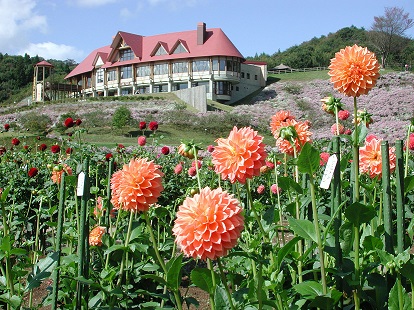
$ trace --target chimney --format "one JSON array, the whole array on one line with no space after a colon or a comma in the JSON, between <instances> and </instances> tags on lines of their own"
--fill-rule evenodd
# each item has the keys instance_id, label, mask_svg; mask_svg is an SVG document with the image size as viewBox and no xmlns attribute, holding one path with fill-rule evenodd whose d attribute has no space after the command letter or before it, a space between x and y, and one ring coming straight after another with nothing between
<instances>
[{"instance_id":1,"label":"chimney","mask_svg":"<svg viewBox=\"0 0 414 310\"><path fill-rule=\"evenodd\" d=\"M197 45L203 45L205 41L206 35L206 24L202 22L199 22L197 25Z\"/></svg>"}]
</instances>

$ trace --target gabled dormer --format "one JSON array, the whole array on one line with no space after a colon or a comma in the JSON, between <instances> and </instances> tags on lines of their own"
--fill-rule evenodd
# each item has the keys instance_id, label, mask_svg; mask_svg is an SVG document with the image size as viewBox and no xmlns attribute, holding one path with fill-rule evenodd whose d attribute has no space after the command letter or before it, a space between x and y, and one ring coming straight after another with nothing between
<instances>
[{"instance_id":1,"label":"gabled dormer","mask_svg":"<svg viewBox=\"0 0 414 310\"><path fill-rule=\"evenodd\" d=\"M159 41L154 48L150 55L153 56L157 56L166 55L168 54L167 49L168 51L167 44L164 42Z\"/></svg>"},{"instance_id":2,"label":"gabled dormer","mask_svg":"<svg viewBox=\"0 0 414 310\"><path fill-rule=\"evenodd\" d=\"M136 57L140 59L142 56L142 36L124 32L118 32L116 36L113 39L111 46L111 52L109 55L107 60L113 63L119 61L123 61L132 60Z\"/></svg>"},{"instance_id":3,"label":"gabled dormer","mask_svg":"<svg viewBox=\"0 0 414 310\"><path fill-rule=\"evenodd\" d=\"M189 53L189 50L187 45L185 41L180 39L178 39L171 50L171 53L169 54L176 54L185 53Z\"/></svg>"},{"instance_id":4,"label":"gabled dormer","mask_svg":"<svg viewBox=\"0 0 414 310\"><path fill-rule=\"evenodd\" d=\"M95 68L99 68L103 65L104 65L108 56L108 54L106 53L98 52L96 55L92 64Z\"/></svg>"}]
</instances>

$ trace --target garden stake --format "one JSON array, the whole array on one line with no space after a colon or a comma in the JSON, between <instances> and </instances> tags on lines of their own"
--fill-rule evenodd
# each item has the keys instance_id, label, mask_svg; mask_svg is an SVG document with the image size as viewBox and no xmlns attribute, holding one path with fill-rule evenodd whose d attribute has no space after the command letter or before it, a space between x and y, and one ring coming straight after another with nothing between
<instances>
[{"instance_id":1,"label":"garden stake","mask_svg":"<svg viewBox=\"0 0 414 310\"><path fill-rule=\"evenodd\" d=\"M392 215L391 202L390 170L389 151L388 141L382 141L381 144L382 166L382 183L383 207L384 229L385 245L385 249L389 254L394 254L393 245Z\"/></svg>"},{"instance_id":2,"label":"garden stake","mask_svg":"<svg viewBox=\"0 0 414 310\"><path fill-rule=\"evenodd\" d=\"M88 213L87 202L89 199L89 160L90 159L86 158L83 165L83 170L85 175L83 186L83 191L81 199L80 227L79 237L78 244L78 257L79 261L78 270L78 276L81 277L87 278L85 267L87 264L86 260L88 249L88 239L89 227L87 227L88 222L87 219ZM82 304L82 299L86 299L83 290L84 286L81 282L77 282L77 301L76 303L79 310Z\"/></svg>"},{"instance_id":3,"label":"garden stake","mask_svg":"<svg viewBox=\"0 0 414 310\"><path fill-rule=\"evenodd\" d=\"M397 140L395 144L396 154L396 200L397 208L396 212L397 218L397 254L402 253L405 247L404 242L404 233L405 229L404 224L405 221L404 216L404 168L403 147L403 143L401 140Z\"/></svg>"},{"instance_id":4,"label":"garden stake","mask_svg":"<svg viewBox=\"0 0 414 310\"><path fill-rule=\"evenodd\" d=\"M52 281L53 281L52 294L52 310L56 310L57 308L60 272L61 249L62 237L64 212L65 190L65 172L63 172L61 178L61 185L59 195L58 217L57 222L57 230L55 250L57 253L57 259L56 266L53 272Z\"/></svg>"}]
</instances>

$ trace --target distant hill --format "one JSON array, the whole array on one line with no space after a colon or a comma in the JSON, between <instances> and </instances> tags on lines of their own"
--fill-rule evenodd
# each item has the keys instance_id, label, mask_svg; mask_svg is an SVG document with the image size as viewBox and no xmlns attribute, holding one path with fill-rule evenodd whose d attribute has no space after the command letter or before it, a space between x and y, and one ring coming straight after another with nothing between
<instances>
[{"instance_id":1,"label":"distant hill","mask_svg":"<svg viewBox=\"0 0 414 310\"><path fill-rule=\"evenodd\" d=\"M366 47L373 52L378 53L374 45L369 40L368 33L365 29L352 26L341 29L334 33L330 33L317 38L315 37L310 40L289 48L283 52L278 51L271 55L263 53L259 55L257 54L253 57L246 57L250 60L265 61L268 63L268 70L282 63L292 68L328 67L330 63L330 59L334 57L335 53L347 46L351 46L355 44ZM414 40L408 40L408 45L400 55L390 55L388 62L391 66L399 66L405 63L414 65Z\"/></svg>"}]
</instances>

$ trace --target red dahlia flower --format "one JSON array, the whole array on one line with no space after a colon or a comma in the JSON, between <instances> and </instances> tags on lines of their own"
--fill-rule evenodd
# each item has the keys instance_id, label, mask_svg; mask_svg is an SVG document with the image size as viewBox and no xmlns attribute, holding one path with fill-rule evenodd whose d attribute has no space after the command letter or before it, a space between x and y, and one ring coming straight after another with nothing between
<instances>
[{"instance_id":1,"label":"red dahlia flower","mask_svg":"<svg viewBox=\"0 0 414 310\"><path fill-rule=\"evenodd\" d=\"M8 131L10 129L10 125L6 123L5 125L4 123L4 127L5 131Z\"/></svg>"},{"instance_id":2,"label":"red dahlia flower","mask_svg":"<svg viewBox=\"0 0 414 310\"><path fill-rule=\"evenodd\" d=\"M168 155L170 152L170 150L168 146L165 146L161 148L161 153L164 155Z\"/></svg>"},{"instance_id":3,"label":"red dahlia flower","mask_svg":"<svg viewBox=\"0 0 414 310\"><path fill-rule=\"evenodd\" d=\"M141 130L145 130L146 128L146 122L145 121L141 121L139 124L140 131Z\"/></svg>"},{"instance_id":4,"label":"red dahlia flower","mask_svg":"<svg viewBox=\"0 0 414 310\"><path fill-rule=\"evenodd\" d=\"M30 168L28 172L28 176L32 178L36 176L38 173L38 169L34 167L33 167L31 168Z\"/></svg>"},{"instance_id":5,"label":"red dahlia flower","mask_svg":"<svg viewBox=\"0 0 414 310\"><path fill-rule=\"evenodd\" d=\"M149 124L149 129L152 131L156 131L158 128L158 123L155 121L151 121Z\"/></svg>"},{"instance_id":6,"label":"red dahlia flower","mask_svg":"<svg viewBox=\"0 0 414 310\"><path fill-rule=\"evenodd\" d=\"M60 152L60 146L58 145L52 145L51 148L51 152L55 154Z\"/></svg>"},{"instance_id":7,"label":"red dahlia flower","mask_svg":"<svg viewBox=\"0 0 414 310\"><path fill-rule=\"evenodd\" d=\"M39 145L39 150L41 151L45 151L47 149L47 145L43 143L44 144Z\"/></svg>"},{"instance_id":8,"label":"red dahlia flower","mask_svg":"<svg viewBox=\"0 0 414 310\"><path fill-rule=\"evenodd\" d=\"M73 119L69 117L70 118L68 118L64 121L64 125L66 128L70 128L74 126L74 124L75 124Z\"/></svg>"},{"instance_id":9,"label":"red dahlia flower","mask_svg":"<svg viewBox=\"0 0 414 310\"><path fill-rule=\"evenodd\" d=\"M20 144L20 140L17 138L13 138L11 143L13 144L11 145L18 146Z\"/></svg>"},{"instance_id":10,"label":"red dahlia flower","mask_svg":"<svg viewBox=\"0 0 414 310\"><path fill-rule=\"evenodd\" d=\"M82 120L78 118L75 123L76 123L77 126L80 126L82 124Z\"/></svg>"}]
</instances>

